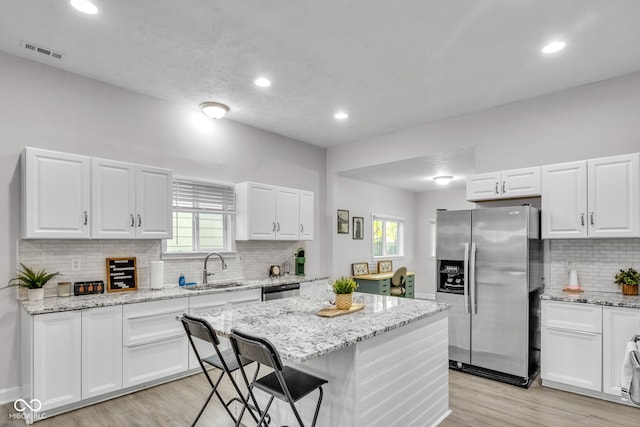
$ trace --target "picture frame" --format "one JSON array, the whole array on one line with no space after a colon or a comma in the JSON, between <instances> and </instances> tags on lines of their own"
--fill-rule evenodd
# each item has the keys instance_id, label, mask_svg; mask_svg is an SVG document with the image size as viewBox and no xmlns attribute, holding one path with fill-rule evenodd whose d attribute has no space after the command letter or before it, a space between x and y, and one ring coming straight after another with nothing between
<instances>
[{"instance_id":1,"label":"picture frame","mask_svg":"<svg viewBox=\"0 0 640 427\"><path fill-rule=\"evenodd\" d=\"M347 210L338 209L337 212L337 230L338 234L349 234L349 211Z\"/></svg>"},{"instance_id":2,"label":"picture frame","mask_svg":"<svg viewBox=\"0 0 640 427\"><path fill-rule=\"evenodd\" d=\"M352 238L355 239L360 240L364 239L364 217L355 217L355 215L352 219L353 223L353 233Z\"/></svg>"},{"instance_id":3,"label":"picture frame","mask_svg":"<svg viewBox=\"0 0 640 427\"><path fill-rule=\"evenodd\" d=\"M137 287L136 257L125 257L121 258L106 258L107 280L107 292L113 292L132 291L137 290Z\"/></svg>"},{"instance_id":4,"label":"picture frame","mask_svg":"<svg viewBox=\"0 0 640 427\"><path fill-rule=\"evenodd\" d=\"M369 264L366 262L362 262L360 263L353 263L352 266L352 274L353 276L357 276L369 274Z\"/></svg>"},{"instance_id":5,"label":"picture frame","mask_svg":"<svg viewBox=\"0 0 640 427\"><path fill-rule=\"evenodd\" d=\"M377 266L377 272L380 273L388 273L393 272L392 260L381 260L383 261L378 261Z\"/></svg>"}]
</instances>

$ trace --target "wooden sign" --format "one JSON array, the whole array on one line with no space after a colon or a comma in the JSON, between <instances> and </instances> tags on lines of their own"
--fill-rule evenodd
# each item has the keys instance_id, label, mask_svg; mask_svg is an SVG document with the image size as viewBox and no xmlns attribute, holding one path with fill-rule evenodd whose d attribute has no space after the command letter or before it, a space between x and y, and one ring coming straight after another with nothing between
<instances>
[{"instance_id":1,"label":"wooden sign","mask_svg":"<svg viewBox=\"0 0 640 427\"><path fill-rule=\"evenodd\" d=\"M107 288L108 292L130 291L137 289L136 262L136 257L131 257L129 258L106 258L107 276Z\"/></svg>"}]
</instances>

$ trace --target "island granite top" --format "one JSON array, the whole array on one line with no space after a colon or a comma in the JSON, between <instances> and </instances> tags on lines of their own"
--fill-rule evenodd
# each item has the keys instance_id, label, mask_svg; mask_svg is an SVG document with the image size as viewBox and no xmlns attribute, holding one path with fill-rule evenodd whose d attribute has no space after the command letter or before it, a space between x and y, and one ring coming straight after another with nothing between
<instances>
[{"instance_id":1,"label":"island granite top","mask_svg":"<svg viewBox=\"0 0 640 427\"><path fill-rule=\"evenodd\" d=\"M296 362L304 362L354 344L366 339L437 314L449 309L450 305L437 302L361 293L354 293L355 298L362 298L365 305L363 310L331 318L321 317L316 314L321 308L330 306L328 300L334 296L329 290L311 295L288 298L236 306L232 305L223 309L214 309L196 314L208 320L219 335L228 336L232 328L268 339L273 343L282 358Z\"/></svg>"},{"instance_id":2,"label":"island granite top","mask_svg":"<svg viewBox=\"0 0 640 427\"><path fill-rule=\"evenodd\" d=\"M546 300L579 303L583 303L617 307L636 308L640 308L640 296L626 296L621 293L594 291L586 291L579 293L571 293L556 289L551 289L546 291L541 295L541 299Z\"/></svg>"},{"instance_id":3,"label":"island granite top","mask_svg":"<svg viewBox=\"0 0 640 427\"><path fill-rule=\"evenodd\" d=\"M308 275L302 276L290 275L276 278L250 278L228 279L220 282L241 282L242 286L218 289L214 288L187 290L172 284L156 290L145 288L133 291L129 291L77 296L63 297L48 297L41 301L31 301L24 299L20 301L27 313L31 315L77 310L118 305L151 301L169 299L208 294L231 292L252 289L257 289L271 285L295 283L302 283L318 280L328 280L328 275Z\"/></svg>"}]
</instances>

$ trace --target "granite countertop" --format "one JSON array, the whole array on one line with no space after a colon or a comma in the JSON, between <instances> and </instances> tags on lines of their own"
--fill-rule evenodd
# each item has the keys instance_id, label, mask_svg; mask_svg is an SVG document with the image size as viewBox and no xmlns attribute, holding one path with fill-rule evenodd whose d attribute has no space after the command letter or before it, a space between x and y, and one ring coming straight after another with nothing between
<instances>
[{"instance_id":1,"label":"granite countertop","mask_svg":"<svg viewBox=\"0 0 640 427\"><path fill-rule=\"evenodd\" d=\"M232 328L251 334L266 338L274 344L283 359L299 362L304 362L354 344L363 340L436 314L449 309L450 305L431 301L410 299L362 293L355 293L354 296L363 298L365 306L364 310L332 318L320 317L315 314L322 308L329 306L328 300L334 296L330 290L312 295L286 298L258 303L252 303L213 310L196 314L205 317L220 335L227 336Z\"/></svg>"},{"instance_id":2,"label":"granite countertop","mask_svg":"<svg viewBox=\"0 0 640 427\"><path fill-rule=\"evenodd\" d=\"M624 296L621 292L617 293L597 291L585 291L581 293L570 293L557 289L551 289L546 291L541 295L541 299L546 300L593 304L607 306L634 308L640 308L640 296Z\"/></svg>"},{"instance_id":3,"label":"granite countertop","mask_svg":"<svg viewBox=\"0 0 640 427\"><path fill-rule=\"evenodd\" d=\"M301 283L301 287L305 282L328 279L329 275L308 275L302 276L291 275L275 278L243 278L223 280L219 283L240 282L242 286L221 289L211 288L192 290L183 289L174 284L167 285L161 289L153 290L146 288L130 291L77 296L63 297L48 297L41 301L29 301L25 299L20 301L27 313L33 315L57 312L70 311L109 306L185 297L192 296L239 291L253 289L258 289L266 286L293 283Z\"/></svg>"}]
</instances>

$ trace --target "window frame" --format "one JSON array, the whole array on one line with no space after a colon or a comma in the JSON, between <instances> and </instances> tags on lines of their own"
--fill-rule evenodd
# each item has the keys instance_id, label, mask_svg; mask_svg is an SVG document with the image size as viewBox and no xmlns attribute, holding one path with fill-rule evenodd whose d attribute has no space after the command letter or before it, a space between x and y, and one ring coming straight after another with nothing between
<instances>
[{"instance_id":1,"label":"window frame","mask_svg":"<svg viewBox=\"0 0 640 427\"><path fill-rule=\"evenodd\" d=\"M198 219L199 215L206 212L201 212L192 211L192 234L191 251L169 252L167 246L169 239L162 239L162 259L179 259L200 258L204 255L214 251L221 253L226 257L232 257L236 255L235 236L235 224L236 220L235 199L235 184L226 182L191 177L179 176L175 176L173 180L185 181L197 184L227 187L234 192L234 210L227 212L217 212L213 210L208 213L218 213L223 215L223 248L205 249L199 247L200 233L200 223ZM172 204L171 208L172 220L172 228L175 213L184 211L174 209L174 190L172 186Z\"/></svg>"},{"instance_id":2,"label":"window frame","mask_svg":"<svg viewBox=\"0 0 640 427\"><path fill-rule=\"evenodd\" d=\"M371 216L371 237L371 252L373 260L386 259L397 259L404 258L405 254L405 250L404 245L405 245L404 232L406 222L404 217L401 217L384 214L373 213ZM374 228L376 219L383 221L383 230L386 230L386 222L398 222L398 234L397 239L398 253L393 255L387 254L386 251L386 232L383 232L383 242L382 246L383 250L383 254L379 255L375 255L375 232Z\"/></svg>"}]
</instances>

